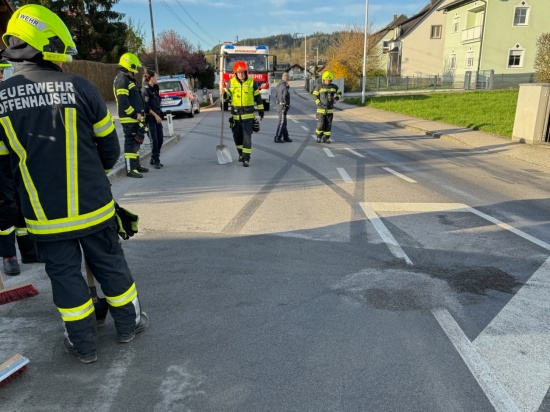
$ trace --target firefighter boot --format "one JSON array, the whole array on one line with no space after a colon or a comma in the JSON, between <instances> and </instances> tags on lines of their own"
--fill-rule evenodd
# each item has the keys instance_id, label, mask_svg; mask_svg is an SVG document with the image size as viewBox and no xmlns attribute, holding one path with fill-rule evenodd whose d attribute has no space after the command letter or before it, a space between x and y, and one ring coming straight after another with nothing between
<instances>
[{"instance_id":1,"label":"firefighter boot","mask_svg":"<svg viewBox=\"0 0 550 412\"><path fill-rule=\"evenodd\" d=\"M140 319L139 323L135 326L133 331L129 333L125 334L119 334L118 337L118 342L121 343L127 343L133 340L134 339L136 334L141 332L145 330L149 325L149 321L148 317L145 312L141 312L140 315Z\"/></svg>"},{"instance_id":2,"label":"firefighter boot","mask_svg":"<svg viewBox=\"0 0 550 412\"><path fill-rule=\"evenodd\" d=\"M138 178L142 178L143 174L138 171L136 162L137 163L136 159L128 159L127 157L126 162L127 171L126 176L129 177Z\"/></svg>"},{"instance_id":3,"label":"firefighter boot","mask_svg":"<svg viewBox=\"0 0 550 412\"><path fill-rule=\"evenodd\" d=\"M97 355L96 351L85 354L78 352L67 338L66 337L63 343L65 351L65 352L69 354L77 357L82 363L87 364L92 363L97 361Z\"/></svg>"},{"instance_id":4,"label":"firefighter boot","mask_svg":"<svg viewBox=\"0 0 550 412\"><path fill-rule=\"evenodd\" d=\"M139 155L137 159L136 158L137 164L137 168L138 172L143 173L145 173L149 171L149 169L148 168L141 165Z\"/></svg>"},{"instance_id":5,"label":"firefighter boot","mask_svg":"<svg viewBox=\"0 0 550 412\"><path fill-rule=\"evenodd\" d=\"M3 265L4 273L7 275L12 276L16 276L20 274L21 272L19 264L17 260L17 256L12 256L14 257L4 257L3 260Z\"/></svg>"}]
</instances>

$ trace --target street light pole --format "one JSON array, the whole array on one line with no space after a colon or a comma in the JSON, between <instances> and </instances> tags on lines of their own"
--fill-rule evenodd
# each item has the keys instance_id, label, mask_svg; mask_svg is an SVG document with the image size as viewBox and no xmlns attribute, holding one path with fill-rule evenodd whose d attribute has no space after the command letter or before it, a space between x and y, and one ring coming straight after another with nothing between
<instances>
[{"instance_id":1,"label":"street light pole","mask_svg":"<svg viewBox=\"0 0 550 412\"><path fill-rule=\"evenodd\" d=\"M318 66L319 62L318 47L315 47L317 55L316 53L316 63Z\"/></svg>"},{"instance_id":2,"label":"street light pole","mask_svg":"<svg viewBox=\"0 0 550 412\"><path fill-rule=\"evenodd\" d=\"M153 16L153 14L151 0L149 0L150 17L151 23L152 37L153 47L153 51L155 63L155 70L158 75L159 73L156 46L154 29Z\"/></svg>"},{"instance_id":3,"label":"street light pole","mask_svg":"<svg viewBox=\"0 0 550 412\"><path fill-rule=\"evenodd\" d=\"M368 32L367 34L368 26L368 0L366 0L365 26L364 27L364 49L363 68L362 77L363 75L362 82L362 92L361 103L364 104L365 100L365 95L366 77L366 73L367 51L367 46Z\"/></svg>"}]
</instances>

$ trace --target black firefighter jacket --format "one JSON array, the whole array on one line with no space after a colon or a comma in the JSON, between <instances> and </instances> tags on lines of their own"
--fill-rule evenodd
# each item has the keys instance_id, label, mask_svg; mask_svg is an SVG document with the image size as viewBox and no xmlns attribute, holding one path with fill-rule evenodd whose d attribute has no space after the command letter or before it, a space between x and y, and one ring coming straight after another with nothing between
<instances>
[{"instance_id":1,"label":"black firefighter jacket","mask_svg":"<svg viewBox=\"0 0 550 412\"><path fill-rule=\"evenodd\" d=\"M140 88L137 84L136 79L129 74L131 73L121 72L115 77L113 86L114 94L117 104L117 109L120 122L123 125L138 123L137 116L145 110Z\"/></svg>"},{"instance_id":2,"label":"black firefighter jacket","mask_svg":"<svg viewBox=\"0 0 550 412\"><path fill-rule=\"evenodd\" d=\"M39 63L24 62L19 64L12 77L0 84L0 170L10 172L22 200L22 210L29 232L34 239L43 241L75 238L100 230L112 222L115 211L114 202L106 172L114 166L120 155L120 147L112 118L97 88L81 76L64 73L54 64L45 62Z\"/></svg>"}]
</instances>

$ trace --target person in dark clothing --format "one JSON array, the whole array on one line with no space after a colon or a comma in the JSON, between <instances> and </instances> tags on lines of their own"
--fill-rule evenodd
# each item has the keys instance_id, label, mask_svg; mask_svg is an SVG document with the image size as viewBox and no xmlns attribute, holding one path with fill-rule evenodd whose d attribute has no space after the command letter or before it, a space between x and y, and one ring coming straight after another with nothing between
<instances>
[{"instance_id":1,"label":"person in dark clothing","mask_svg":"<svg viewBox=\"0 0 550 412\"><path fill-rule=\"evenodd\" d=\"M82 255L100 284L114 321L120 343L127 343L148 326L148 318L141 310L136 287L119 242L115 213L115 204L106 172L114 166L120 156L120 147L113 120L98 89L85 78L61 71L63 62L70 62L77 51L70 32L58 16L43 6L28 4L17 9L10 19L2 39L8 47L3 52L3 57L19 63L12 76L0 85L0 169L4 179L11 180L21 198L21 208L29 234L35 242L38 258L45 263L45 270L51 281L53 300L64 322L65 332L64 348L66 352L77 357L83 363L96 362L96 316L87 283L82 275Z\"/></svg>"},{"instance_id":2,"label":"person in dark clothing","mask_svg":"<svg viewBox=\"0 0 550 412\"><path fill-rule=\"evenodd\" d=\"M317 122L316 127L317 143L321 143L321 139L325 143L330 143L332 120L333 122L334 105L341 97L341 92L336 84L332 83L334 77L331 71L325 71L322 76L322 83L317 85L314 90L315 102L317 106L316 115Z\"/></svg>"},{"instance_id":3,"label":"person in dark clothing","mask_svg":"<svg viewBox=\"0 0 550 412\"><path fill-rule=\"evenodd\" d=\"M120 123L122 124L124 136L124 155L126 163L127 177L142 178L144 173L150 170L140 164L139 151L140 147L143 142L143 135L138 135L138 129L143 130L145 123L145 119L142 119L144 108L143 100L135 76L141 64L137 56L129 52L122 55L119 61L119 67L120 73L115 77L113 86L115 98L117 103L117 109Z\"/></svg>"},{"instance_id":4,"label":"person in dark clothing","mask_svg":"<svg viewBox=\"0 0 550 412\"><path fill-rule=\"evenodd\" d=\"M17 208L17 219L14 225L0 231L0 253L3 263L3 273L10 276L16 276L20 274L21 270L17 257L15 243L17 242L21 255L21 261L25 264L34 263L38 262L36 255L33 241L29 238L21 208L19 196L15 196ZM8 68L11 69L13 68L10 62L2 59L0 62L0 84L4 78L3 71Z\"/></svg>"},{"instance_id":5,"label":"person in dark clothing","mask_svg":"<svg viewBox=\"0 0 550 412\"><path fill-rule=\"evenodd\" d=\"M287 72L283 73L281 82L275 88L277 108L278 113L279 121L277 129L274 140L276 143L291 142L293 141L289 137L287 126L287 113L289 109L290 105L290 99L289 86L288 82L289 76Z\"/></svg>"},{"instance_id":6,"label":"person in dark clothing","mask_svg":"<svg viewBox=\"0 0 550 412\"><path fill-rule=\"evenodd\" d=\"M163 143L164 138L163 133L162 119L161 100L157 80L158 80L156 72L152 70L148 70L144 75L144 82L141 91L144 103L144 110L147 120L147 124L152 142L153 145L150 163L152 165L157 169L161 169L163 165L160 161L160 153Z\"/></svg>"}]
</instances>

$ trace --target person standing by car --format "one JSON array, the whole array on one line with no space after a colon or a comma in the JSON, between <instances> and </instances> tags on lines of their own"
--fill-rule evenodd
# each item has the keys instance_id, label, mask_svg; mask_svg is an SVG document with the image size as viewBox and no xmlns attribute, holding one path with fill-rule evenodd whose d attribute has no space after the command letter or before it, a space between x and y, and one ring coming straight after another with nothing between
<instances>
[{"instance_id":1,"label":"person standing by car","mask_svg":"<svg viewBox=\"0 0 550 412\"><path fill-rule=\"evenodd\" d=\"M163 165L160 161L160 153L163 143L164 138L163 133L162 119L161 100L159 92L158 80L156 72L152 70L147 70L144 74L143 78L144 80L141 92L144 103L144 110L147 120L147 124L152 142L153 145L150 163L152 165L157 169L161 169Z\"/></svg>"},{"instance_id":2,"label":"person standing by car","mask_svg":"<svg viewBox=\"0 0 550 412\"><path fill-rule=\"evenodd\" d=\"M87 283L82 275L82 254L100 284L105 296L118 333L118 342L127 343L148 326L148 318L141 310L137 289L119 241L115 215L115 204L106 172L115 165L120 155L120 146L112 117L98 89L84 77L62 72L63 62L70 62L77 51L71 34L60 17L43 6L28 4L17 9L10 19L2 39L7 46L2 55L11 61L20 62L11 77L0 85L4 105L0 125L0 170L4 179L10 179L21 199L22 210L29 233L35 242L38 258L45 263L45 270L51 282L53 301L61 317L65 330L64 349L83 363L91 363L97 361L96 344L97 323L94 306ZM26 98L28 105L19 104Z\"/></svg>"},{"instance_id":3,"label":"person standing by car","mask_svg":"<svg viewBox=\"0 0 550 412\"><path fill-rule=\"evenodd\" d=\"M288 80L290 76L285 71L282 75L281 81L275 88L277 108L279 121L274 140L276 143L291 142L293 141L289 137L287 126L287 115L290 105L290 97Z\"/></svg>"},{"instance_id":4,"label":"person standing by car","mask_svg":"<svg viewBox=\"0 0 550 412\"><path fill-rule=\"evenodd\" d=\"M314 90L315 102L317 106L316 115L317 122L316 127L317 143L321 143L321 139L325 143L330 143L331 129L333 119L334 105L341 97L341 92L338 87L332 81L334 77L331 71L325 71L322 76L322 83L317 85Z\"/></svg>"},{"instance_id":5,"label":"person standing by car","mask_svg":"<svg viewBox=\"0 0 550 412\"><path fill-rule=\"evenodd\" d=\"M237 61L233 66L233 73L235 74L228 83L227 87L224 91L224 100L231 99L231 112L233 123L232 130L234 139L239 155L239 161L242 161L244 167L249 167L251 153L252 135L254 123L254 106L255 102L261 120L263 120L264 114L264 107L260 92L253 79L248 77L248 67L244 61Z\"/></svg>"},{"instance_id":6,"label":"person standing by car","mask_svg":"<svg viewBox=\"0 0 550 412\"><path fill-rule=\"evenodd\" d=\"M120 73L115 77L113 86L119 119L123 127L124 139L124 155L126 163L127 177L142 178L142 173L149 172L148 168L141 166L139 155L139 151L140 147L143 142L143 136L138 134L138 130L145 120L142 117L144 110L143 100L135 78L135 76L141 64L137 56L128 52L121 56L119 62L119 67Z\"/></svg>"}]
</instances>

